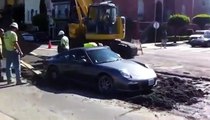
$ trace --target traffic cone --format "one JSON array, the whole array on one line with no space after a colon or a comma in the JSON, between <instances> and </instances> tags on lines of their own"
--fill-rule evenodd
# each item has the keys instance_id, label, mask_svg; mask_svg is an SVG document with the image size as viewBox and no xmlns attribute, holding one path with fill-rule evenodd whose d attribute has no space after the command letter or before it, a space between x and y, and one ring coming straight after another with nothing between
<instances>
[{"instance_id":1,"label":"traffic cone","mask_svg":"<svg viewBox=\"0 0 210 120\"><path fill-rule=\"evenodd\" d=\"M51 49L52 47L51 40L49 40L48 45L48 49Z\"/></svg>"}]
</instances>

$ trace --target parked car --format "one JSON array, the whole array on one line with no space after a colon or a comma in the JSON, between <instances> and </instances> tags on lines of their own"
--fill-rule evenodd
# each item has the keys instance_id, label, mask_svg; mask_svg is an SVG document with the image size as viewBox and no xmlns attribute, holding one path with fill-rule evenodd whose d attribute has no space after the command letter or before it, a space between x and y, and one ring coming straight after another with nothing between
<instances>
[{"instance_id":1,"label":"parked car","mask_svg":"<svg viewBox=\"0 0 210 120\"><path fill-rule=\"evenodd\" d=\"M210 31L210 30L196 30L195 33L189 36L189 43L192 39L196 39L202 37L203 37L206 32Z\"/></svg>"},{"instance_id":2,"label":"parked car","mask_svg":"<svg viewBox=\"0 0 210 120\"><path fill-rule=\"evenodd\" d=\"M40 42L38 43L48 42L49 40L49 35L48 37L47 33L43 32L22 32L20 35L20 36L23 41L30 42Z\"/></svg>"},{"instance_id":3,"label":"parked car","mask_svg":"<svg viewBox=\"0 0 210 120\"><path fill-rule=\"evenodd\" d=\"M198 46L206 47L210 47L210 31L206 31L208 32L205 32L203 36L199 37L200 38L193 39L190 41L190 45L193 47Z\"/></svg>"},{"instance_id":4,"label":"parked car","mask_svg":"<svg viewBox=\"0 0 210 120\"><path fill-rule=\"evenodd\" d=\"M157 76L153 69L152 69L145 64L138 62L134 62L136 61L122 59L118 54L114 52L107 46L101 46L103 47L83 48L84 47L71 49L70 51L61 53L57 55L48 58L44 64L46 65L46 76L49 81L55 81L60 79L59 75L60 76L66 76L70 79L76 82L82 83L86 85L96 87L100 92L105 94L110 93L114 91L129 91L127 92L150 90L156 84L156 80Z\"/></svg>"},{"instance_id":5,"label":"parked car","mask_svg":"<svg viewBox=\"0 0 210 120\"><path fill-rule=\"evenodd\" d=\"M25 32L21 34L21 37L23 41L33 42L37 41L36 40L33 34L26 32Z\"/></svg>"}]
</instances>

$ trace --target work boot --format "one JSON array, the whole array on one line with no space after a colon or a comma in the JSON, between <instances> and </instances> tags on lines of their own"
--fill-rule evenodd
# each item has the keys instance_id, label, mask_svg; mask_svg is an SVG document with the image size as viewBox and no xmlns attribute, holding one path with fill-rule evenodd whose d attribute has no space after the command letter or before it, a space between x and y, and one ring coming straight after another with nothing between
<instances>
[{"instance_id":1,"label":"work boot","mask_svg":"<svg viewBox=\"0 0 210 120\"><path fill-rule=\"evenodd\" d=\"M4 82L4 80L3 76L0 76L0 82Z\"/></svg>"},{"instance_id":2,"label":"work boot","mask_svg":"<svg viewBox=\"0 0 210 120\"><path fill-rule=\"evenodd\" d=\"M26 81L18 80L16 83L16 85L22 85L28 83Z\"/></svg>"},{"instance_id":3,"label":"work boot","mask_svg":"<svg viewBox=\"0 0 210 120\"><path fill-rule=\"evenodd\" d=\"M7 80L7 84L10 85L8 84L13 84L14 82L10 80Z\"/></svg>"}]
</instances>

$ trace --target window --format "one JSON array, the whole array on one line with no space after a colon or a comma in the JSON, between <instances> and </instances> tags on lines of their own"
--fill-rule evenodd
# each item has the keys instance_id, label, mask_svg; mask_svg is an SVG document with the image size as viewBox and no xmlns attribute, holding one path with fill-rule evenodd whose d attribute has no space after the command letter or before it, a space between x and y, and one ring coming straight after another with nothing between
<instances>
[{"instance_id":1,"label":"window","mask_svg":"<svg viewBox=\"0 0 210 120\"><path fill-rule=\"evenodd\" d=\"M83 50L77 50L70 52L70 54L69 58L70 62L76 63L80 63L89 62L88 58L87 57L87 56Z\"/></svg>"},{"instance_id":2,"label":"window","mask_svg":"<svg viewBox=\"0 0 210 120\"><path fill-rule=\"evenodd\" d=\"M69 17L70 10L70 6L68 2L60 2L58 3L54 3L53 6L52 14L53 18L58 19L68 19Z\"/></svg>"},{"instance_id":3,"label":"window","mask_svg":"<svg viewBox=\"0 0 210 120\"><path fill-rule=\"evenodd\" d=\"M181 13L184 14L186 14L186 6L184 5L182 5L182 9Z\"/></svg>"},{"instance_id":4,"label":"window","mask_svg":"<svg viewBox=\"0 0 210 120\"><path fill-rule=\"evenodd\" d=\"M143 19L144 13L144 4L143 0L138 0L138 17L141 19Z\"/></svg>"}]
</instances>

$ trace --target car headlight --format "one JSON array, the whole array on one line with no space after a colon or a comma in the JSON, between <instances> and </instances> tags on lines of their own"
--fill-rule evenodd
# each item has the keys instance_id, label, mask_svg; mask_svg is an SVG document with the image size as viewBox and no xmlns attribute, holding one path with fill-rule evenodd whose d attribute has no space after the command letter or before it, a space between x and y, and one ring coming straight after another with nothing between
<instances>
[{"instance_id":1,"label":"car headlight","mask_svg":"<svg viewBox=\"0 0 210 120\"><path fill-rule=\"evenodd\" d=\"M132 76L130 74L127 70L124 69L120 71L121 75L126 78L132 78Z\"/></svg>"}]
</instances>

